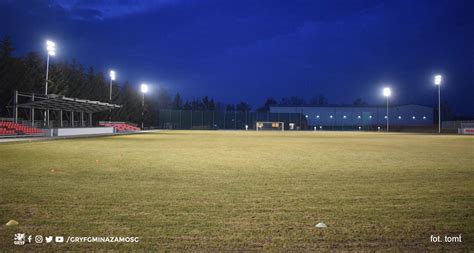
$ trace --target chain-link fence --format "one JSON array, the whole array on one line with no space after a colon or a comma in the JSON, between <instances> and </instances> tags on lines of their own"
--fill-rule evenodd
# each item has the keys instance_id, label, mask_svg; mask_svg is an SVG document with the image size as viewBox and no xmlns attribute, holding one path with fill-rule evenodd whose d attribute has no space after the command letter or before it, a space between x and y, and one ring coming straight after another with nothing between
<instances>
[{"instance_id":1,"label":"chain-link fence","mask_svg":"<svg viewBox=\"0 0 474 253\"><path fill-rule=\"evenodd\" d=\"M159 110L159 127L165 129L219 129L245 129L246 124L249 129L255 129L257 121L273 122L285 122L285 129L289 129L289 124L292 123L295 125L295 129L308 129L307 121L304 115L299 113L280 113L258 112L236 111L202 111L180 110Z\"/></svg>"},{"instance_id":2,"label":"chain-link fence","mask_svg":"<svg viewBox=\"0 0 474 253\"><path fill-rule=\"evenodd\" d=\"M457 121L442 121L442 129L445 130L456 130L457 132L457 129L462 128L462 124L470 124L468 123L474 124L474 120L459 120Z\"/></svg>"}]
</instances>

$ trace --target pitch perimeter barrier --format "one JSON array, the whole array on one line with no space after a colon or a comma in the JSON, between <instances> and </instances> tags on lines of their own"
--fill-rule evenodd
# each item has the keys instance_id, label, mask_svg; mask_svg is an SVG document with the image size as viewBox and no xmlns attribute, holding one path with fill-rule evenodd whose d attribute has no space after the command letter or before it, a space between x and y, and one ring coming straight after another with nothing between
<instances>
[{"instance_id":1,"label":"pitch perimeter barrier","mask_svg":"<svg viewBox=\"0 0 474 253\"><path fill-rule=\"evenodd\" d=\"M255 130L256 122L284 122L285 126L285 130L311 130L356 131L385 131L385 124L376 124L368 120L363 120L368 117L364 116L361 124L356 125L345 123L345 120L333 121L335 124L309 125L306 115L302 113L281 113L261 112L239 111L206 111L184 110L164 109L159 111L158 120L158 128L165 129L179 129L202 130L219 129L240 130L244 130L247 124L249 130ZM425 126L411 125L407 126L394 123L390 125L391 130L397 132L434 132L434 125L423 125ZM290 129L290 123L295 127Z\"/></svg>"},{"instance_id":2,"label":"pitch perimeter barrier","mask_svg":"<svg viewBox=\"0 0 474 253\"><path fill-rule=\"evenodd\" d=\"M299 113L278 113L260 112L238 111L206 111L180 110L164 109L159 111L159 128L166 129L193 129L197 130L216 129L245 129L246 124L249 129L255 129L256 123L258 121L263 121L270 122L272 121L285 123L285 129L288 129L289 123L294 123L297 128L303 130L308 129L307 121L304 115Z\"/></svg>"}]
</instances>

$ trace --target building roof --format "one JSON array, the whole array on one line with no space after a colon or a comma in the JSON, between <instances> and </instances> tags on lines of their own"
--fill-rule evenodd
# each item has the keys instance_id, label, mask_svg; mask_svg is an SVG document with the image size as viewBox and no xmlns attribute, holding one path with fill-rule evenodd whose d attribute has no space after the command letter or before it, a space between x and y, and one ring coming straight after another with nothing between
<instances>
[{"instance_id":1,"label":"building roof","mask_svg":"<svg viewBox=\"0 0 474 253\"><path fill-rule=\"evenodd\" d=\"M377 108L381 107L385 108L386 106L385 104L379 105L349 105L343 104L341 105L333 105L313 106L308 105L298 106L283 106L278 105L274 106L270 106L270 108ZM417 106L424 107L433 108L432 106L409 103L407 104L390 104L389 107L392 108L396 107L413 106Z\"/></svg>"},{"instance_id":2,"label":"building roof","mask_svg":"<svg viewBox=\"0 0 474 253\"><path fill-rule=\"evenodd\" d=\"M59 110L81 112L94 113L98 112L107 111L113 109L121 108L121 105L107 103L96 101L74 98L69 98L64 96L53 94L46 96L35 96L35 101L17 104L17 107L22 108L46 109L53 110Z\"/></svg>"}]
</instances>

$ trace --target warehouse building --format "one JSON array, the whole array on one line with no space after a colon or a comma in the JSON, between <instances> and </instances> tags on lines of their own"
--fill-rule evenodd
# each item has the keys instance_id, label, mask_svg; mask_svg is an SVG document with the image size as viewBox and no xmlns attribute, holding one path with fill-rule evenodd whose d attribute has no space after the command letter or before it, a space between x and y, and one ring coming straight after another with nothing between
<instances>
[{"instance_id":1,"label":"warehouse building","mask_svg":"<svg viewBox=\"0 0 474 253\"><path fill-rule=\"evenodd\" d=\"M320 129L380 129L385 129L387 121L387 110L386 106L335 106L313 107L296 107L277 106L269 108L271 113L301 113L306 117L308 125ZM407 104L403 105L389 106L388 113L388 119L391 126L429 127L433 125L434 111L432 107L413 104Z\"/></svg>"}]
</instances>

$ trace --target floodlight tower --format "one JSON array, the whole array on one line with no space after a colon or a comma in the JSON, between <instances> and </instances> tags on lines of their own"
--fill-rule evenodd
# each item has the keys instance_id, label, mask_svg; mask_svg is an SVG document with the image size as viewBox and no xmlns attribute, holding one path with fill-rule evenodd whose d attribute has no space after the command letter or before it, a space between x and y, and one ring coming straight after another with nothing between
<instances>
[{"instance_id":1,"label":"floodlight tower","mask_svg":"<svg viewBox=\"0 0 474 253\"><path fill-rule=\"evenodd\" d=\"M116 75L115 71L113 70L111 70L110 73L110 86L109 99L111 102L112 98L112 89L113 81L115 81Z\"/></svg>"},{"instance_id":2,"label":"floodlight tower","mask_svg":"<svg viewBox=\"0 0 474 253\"><path fill-rule=\"evenodd\" d=\"M387 97L386 98L387 104L386 102L387 106L386 108L387 116L386 114L387 120L386 119L387 128L387 132L389 132L389 98L391 95L391 89L389 87L385 87L383 90L383 96Z\"/></svg>"},{"instance_id":3,"label":"floodlight tower","mask_svg":"<svg viewBox=\"0 0 474 253\"><path fill-rule=\"evenodd\" d=\"M110 86L109 93L109 100L111 103L112 99L112 89L113 81L114 81L116 77L115 72L116 71L112 70L110 72L110 84L109 88ZM112 116L112 111L110 108L109 113L109 123L111 122Z\"/></svg>"},{"instance_id":4,"label":"floodlight tower","mask_svg":"<svg viewBox=\"0 0 474 253\"><path fill-rule=\"evenodd\" d=\"M146 84L141 84L141 87L140 87L142 94L142 119L141 128L144 129L144 118L145 102L145 93L149 92L148 91L148 85Z\"/></svg>"},{"instance_id":5,"label":"floodlight tower","mask_svg":"<svg viewBox=\"0 0 474 253\"><path fill-rule=\"evenodd\" d=\"M440 89L442 81L442 75L435 75L434 80L434 84L438 86L438 131L440 134L441 130L441 110L440 93Z\"/></svg>"},{"instance_id":6,"label":"floodlight tower","mask_svg":"<svg viewBox=\"0 0 474 253\"><path fill-rule=\"evenodd\" d=\"M50 56L54 56L56 53L55 47L55 43L51 41L47 40L46 43L46 48L48 53L47 56L47 62L46 67L47 65L46 72L45 90L45 95L48 95L48 84L49 66L49 60Z\"/></svg>"}]
</instances>

